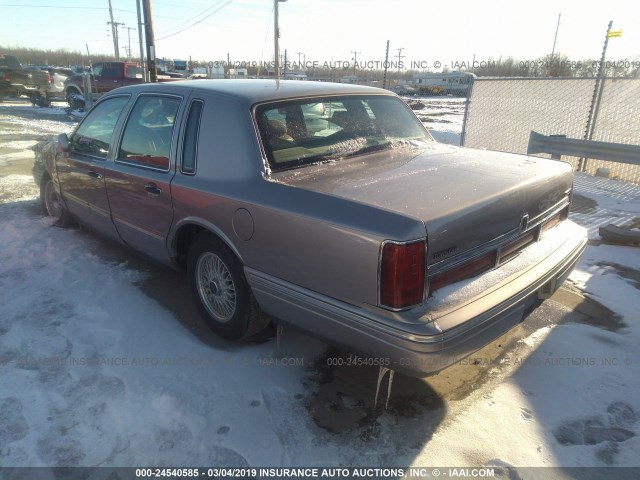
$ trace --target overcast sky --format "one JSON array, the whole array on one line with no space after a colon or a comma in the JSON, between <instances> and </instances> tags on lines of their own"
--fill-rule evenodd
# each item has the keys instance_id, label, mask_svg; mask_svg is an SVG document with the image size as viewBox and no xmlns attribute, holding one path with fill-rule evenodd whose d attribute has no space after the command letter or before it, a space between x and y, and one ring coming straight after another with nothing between
<instances>
[{"instance_id":1,"label":"overcast sky","mask_svg":"<svg viewBox=\"0 0 640 480\"><path fill-rule=\"evenodd\" d=\"M359 62L384 60L386 40L390 40L390 61L396 61L399 48L406 65L415 60L431 68L436 60L444 66L455 62L514 56L519 59L531 59L551 54L558 15L562 14L556 50L574 60L600 57L607 24L613 19L615 29L624 29L623 36L609 41L608 59L640 58L640 4L636 1L609 0L597 3L577 0L539 0L532 2L491 0L479 1L434 2L425 0L289 0L280 4L281 51L287 50L289 60L351 62L356 51ZM271 61L273 57L273 0L152 0L158 57L212 61L226 58L228 53L232 61ZM54 49L63 48L84 53L86 43L91 53L113 53L107 0L22 0L0 0L0 46ZM137 28L135 0L112 0L115 21L125 23L120 29L121 55L129 44L127 27ZM131 30L131 49L138 53L137 30Z\"/></svg>"}]
</instances>

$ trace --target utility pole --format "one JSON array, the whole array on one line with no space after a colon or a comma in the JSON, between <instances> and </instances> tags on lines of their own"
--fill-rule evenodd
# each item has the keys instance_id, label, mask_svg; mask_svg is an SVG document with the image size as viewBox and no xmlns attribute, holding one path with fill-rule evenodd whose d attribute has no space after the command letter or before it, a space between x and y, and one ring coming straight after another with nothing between
<instances>
[{"instance_id":1,"label":"utility pole","mask_svg":"<svg viewBox=\"0 0 640 480\"><path fill-rule=\"evenodd\" d=\"M390 42L391 41L387 40L386 45L386 49L384 66L383 87L385 90L387 87L387 78L388 66L389 46Z\"/></svg>"},{"instance_id":2,"label":"utility pole","mask_svg":"<svg viewBox=\"0 0 640 480\"><path fill-rule=\"evenodd\" d=\"M351 53L355 56L351 59L354 61L354 76L356 76L357 60L357 55L363 52L352 51L349 53Z\"/></svg>"},{"instance_id":3,"label":"utility pole","mask_svg":"<svg viewBox=\"0 0 640 480\"><path fill-rule=\"evenodd\" d=\"M280 36L279 23L279 11L278 2L285 2L288 0L274 0L274 64L275 78L278 79L280 78L280 65L279 40Z\"/></svg>"},{"instance_id":4,"label":"utility pole","mask_svg":"<svg viewBox=\"0 0 640 480\"><path fill-rule=\"evenodd\" d=\"M92 64L89 49L88 44L85 44L87 52L89 67L91 70L92 68ZM84 68L84 63L83 66Z\"/></svg>"},{"instance_id":5,"label":"utility pole","mask_svg":"<svg viewBox=\"0 0 640 480\"><path fill-rule=\"evenodd\" d=\"M153 83L157 82L157 75L156 58L154 34L153 29L151 5L151 0L142 0L143 4L143 10L145 29L145 33L147 49L147 54L149 74L149 81Z\"/></svg>"},{"instance_id":6,"label":"utility pole","mask_svg":"<svg viewBox=\"0 0 640 480\"><path fill-rule=\"evenodd\" d=\"M551 61L553 61L557 40L558 33L560 24L561 14L562 13L559 13L558 18L557 25L554 38L553 46L551 54Z\"/></svg>"},{"instance_id":7,"label":"utility pole","mask_svg":"<svg viewBox=\"0 0 640 480\"><path fill-rule=\"evenodd\" d=\"M398 59L398 75L400 72L400 65L401 67L402 59L406 56L401 54L404 49L404 47L402 48L397 48L398 54L394 57Z\"/></svg>"},{"instance_id":8,"label":"utility pole","mask_svg":"<svg viewBox=\"0 0 640 480\"><path fill-rule=\"evenodd\" d=\"M302 52L296 52L296 53L298 56L298 65L299 70L303 69L300 67L301 63L301 55L304 53Z\"/></svg>"},{"instance_id":9,"label":"utility pole","mask_svg":"<svg viewBox=\"0 0 640 480\"><path fill-rule=\"evenodd\" d=\"M398 78L399 79L395 81L398 82L400 79L400 75L401 65L403 65L402 60L405 56L406 55L402 55L402 51L404 50L404 46L403 48L397 48L398 54L394 57L398 59L397 68Z\"/></svg>"},{"instance_id":10,"label":"utility pole","mask_svg":"<svg viewBox=\"0 0 640 480\"><path fill-rule=\"evenodd\" d=\"M147 84L148 80L147 70L145 67L143 40L142 29L143 25L141 17L141 0L136 0L137 15L138 25L139 45L140 55L140 65L142 68L143 82Z\"/></svg>"},{"instance_id":11,"label":"utility pole","mask_svg":"<svg viewBox=\"0 0 640 480\"><path fill-rule=\"evenodd\" d=\"M114 45L114 51L117 62L119 59L119 49L117 31L117 24L114 20L112 5L111 0L108 0L109 7L110 21L106 24L110 24L112 29L112 34Z\"/></svg>"},{"instance_id":12,"label":"utility pole","mask_svg":"<svg viewBox=\"0 0 640 480\"><path fill-rule=\"evenodd\" d=\"M285 48L284 57L283 71L283 75L286 79L287 69L287 62L288 64L287 55L287 51Z\"/></svg>"},{"instance_id":13,"label":"utility pole","mask_svg":"<svg viewBox=\"0 0 640 480\"><path fill-rule=\"evenodd\" d=\"M118 27L122 25L126 25L122 22L107 22L107 24L111 24L112 28L112 32L115 32L114 41L114 48L119 48L119 36ZM119 59L119 52L116 52L116 61L120 60Z\"/></svg>"},{"instance_id":14,"label":"utility pole","mask_svg":"<svg viewBox=\"0 0 640 480\"><path fill-rule=\"evenodd\" d=\"M135 28L131 27L123 27L128 30L128 47L127 52L128 60L129 58L130 60L132 51L131 50L131 41L130 34L131 30L135 30Z\"/></svg>"}]
</instances>

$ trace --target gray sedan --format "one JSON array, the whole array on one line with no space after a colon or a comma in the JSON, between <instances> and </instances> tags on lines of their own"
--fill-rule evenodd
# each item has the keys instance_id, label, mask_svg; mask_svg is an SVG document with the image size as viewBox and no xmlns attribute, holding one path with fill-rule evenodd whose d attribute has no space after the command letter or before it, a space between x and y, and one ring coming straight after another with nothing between
<instances>
[{"instance_id":1,"label":"gray sedan","mask_svg":"<svg viewBox=\"0 0 640 480\"><path fill-rule=\"evenodd\" d=\"M69 137L63 134L36 154L34 177L40 187L43 207L61 226L73 220L170 266L185 270L202 316L217 334L232 340L248 339L266 328L271 321L292 325L375 361L378 365L421 377L460 360L509 329L558 288L576 264L586 245L586 232L567 219L574 179L569 164L552 160L446 146L435 142L412 112L395 94L375 88L310 82L246 80L215 80L132 86L113 90L98 102Z\"/></svg>"}]
</instances>

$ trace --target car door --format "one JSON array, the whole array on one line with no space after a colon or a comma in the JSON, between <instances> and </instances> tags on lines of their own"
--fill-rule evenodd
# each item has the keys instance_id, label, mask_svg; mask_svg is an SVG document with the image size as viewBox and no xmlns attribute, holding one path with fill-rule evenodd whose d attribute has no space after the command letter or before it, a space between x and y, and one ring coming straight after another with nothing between
<instances>
[{"instance_id":1,"label":"car door","mask_svg":"<svg viewBox=\"0 0 640 480\"><path fill-rule=\"evenodd\" d=\"M111 219L105 184L105 164L114 144L115 132L119 120L130 98L129 94L104 99L93 108L79 125L69 140L69 150L65 154L56 156L57 174L63 196L69 211L83 223L100 232L112 237L119 238Z\"/></svg>"},{"instance_id":2,"label":"car door","mask_svg":"<svg viewBox=\"0 0 640 480\"><path fill-rule=\"evenodd\" d=\"M171 161L174 149L176 125L181 103L181 97L169 95L151 94L141 94L137 99L127 119L114 162L110 163L106 175L106 185L112 218L120 236L127 244L153 258L165 262L169 261L166 244L166 240L173 218L170 183L175 171Z\"/></svg>"}]
</instances>

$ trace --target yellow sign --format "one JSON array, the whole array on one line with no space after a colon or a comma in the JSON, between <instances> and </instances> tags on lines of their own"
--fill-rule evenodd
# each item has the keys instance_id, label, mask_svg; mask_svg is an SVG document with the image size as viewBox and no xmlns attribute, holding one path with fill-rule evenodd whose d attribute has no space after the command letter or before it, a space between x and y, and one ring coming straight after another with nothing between
<instances>
[{"instance_id":1,"label":"yellow sign","mask_svg":"<svg viewBox=\"0 0 640 480\"><path fill-rule=\"evenodd\" d=\"M623 30L610 30L608 33L608 37L610 38L617 37L621 37L622 35Z\"/></svg>"}]
</instances>

